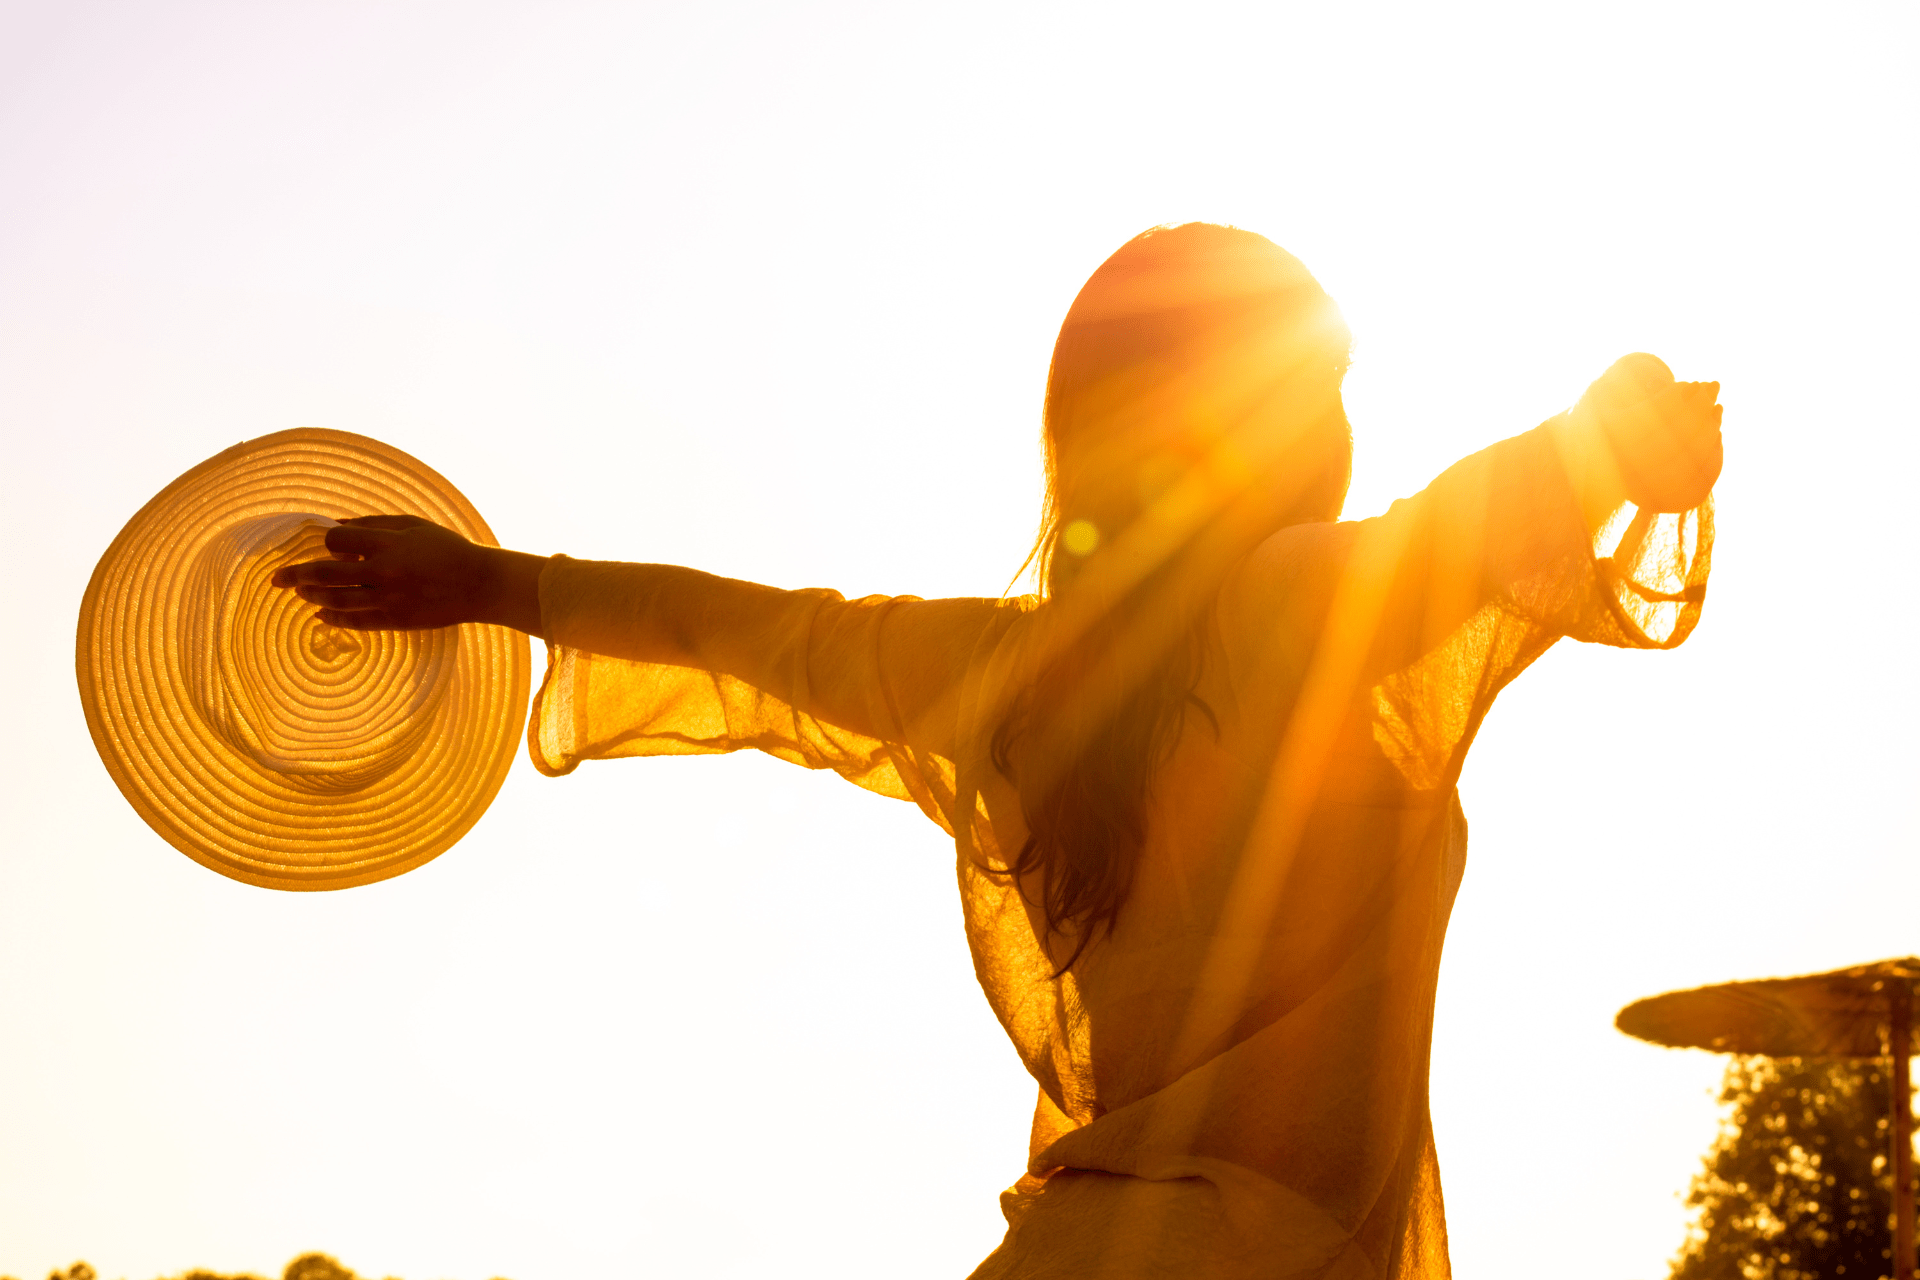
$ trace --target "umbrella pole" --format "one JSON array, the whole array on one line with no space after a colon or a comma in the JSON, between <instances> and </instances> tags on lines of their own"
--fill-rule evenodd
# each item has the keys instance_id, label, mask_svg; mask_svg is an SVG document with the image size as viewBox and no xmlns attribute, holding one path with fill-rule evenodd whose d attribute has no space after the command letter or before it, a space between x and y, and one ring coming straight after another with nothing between
<instances>
[{"instance_id":1,"label":"umbrella pole","mask_svg":"<svg viewBox=\"0 0 1920 1280\"><path fill-rule=\"evenodd\" d=\"M1912 1030L1912 988L1904 978L1888 982L1890 1010L1889 1051L1892 1061L1890 1134L1894 1224L1894 1280L1915 1280L1914 1201L1912 1178L1912 1123L1909 1058Z\"/></svg>"}]
</instances>

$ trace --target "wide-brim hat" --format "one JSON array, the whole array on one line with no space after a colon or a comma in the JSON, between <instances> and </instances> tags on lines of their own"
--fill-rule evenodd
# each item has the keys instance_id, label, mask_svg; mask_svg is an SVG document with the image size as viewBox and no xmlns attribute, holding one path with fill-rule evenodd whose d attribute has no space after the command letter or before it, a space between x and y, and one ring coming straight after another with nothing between
<instances>
[{"instance_id":1,"label":"wide-brim hat","mask_svg":"<svg viewBox=\"0 0 1920 1280\"><path fill-rule=\"evenodd\" d=\"M389 878L421 865L454 845L482 815L508 774L524 722L530 666L526 636L507 628L477 624L415 632L359 632L327 626L294 592L269 585L281 565L326 557L324 533L341 519L370 514L411 514L442 524L475 542L496 545L485 520L451 483L410 455L362 435L302 428L245 441L197 465L162 490L129 521L99 560L80 608L76 664L81 697L95 746L121 792L155 831L198 863L245 883L286 890L336 889Z\"/></svg>"}]
</instances>

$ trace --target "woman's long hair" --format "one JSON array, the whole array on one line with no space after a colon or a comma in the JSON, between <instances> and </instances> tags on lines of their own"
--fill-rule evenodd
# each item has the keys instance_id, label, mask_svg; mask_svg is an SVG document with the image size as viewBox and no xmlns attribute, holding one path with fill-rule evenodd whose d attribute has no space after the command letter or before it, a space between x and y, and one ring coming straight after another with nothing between
<instances>
[{"instance_id":1,"label":"woman's long hair","mask_svg":"<svg viewBox=\"0 0 1920 1280\"><path fill-rule=\"evenodd\" d=\"M1146 836L1145 811L1156 773L1174 748L1190 710L1220 727L1197 692L1212 642L1212 604L1227 570L1283 525L1337 518L1351 474L1351 440L1339 393L1351 339L1337 309L1300 262L1263 237L1230 227L1196 223L1147 231L1117 250L1082 287L1061 328L1050 367L1043 417L1048 488L1035 552L1047 615L1032 678L1011 698L991 740L993 762L1018 788L1029 837L1007 868L1037 902L1048 930L1073 942L1063 974L1095 938L1110 933L1130 890Z\"/></svg>"}]
</instances>

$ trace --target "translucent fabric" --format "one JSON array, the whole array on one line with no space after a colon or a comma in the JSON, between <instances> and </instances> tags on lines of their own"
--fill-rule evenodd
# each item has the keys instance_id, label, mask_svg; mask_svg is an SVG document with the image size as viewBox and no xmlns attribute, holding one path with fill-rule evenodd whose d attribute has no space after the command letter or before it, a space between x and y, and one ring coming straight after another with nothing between
<instances>
[{"instance_id":1,"label":"translucent fabric","mask_svg":"<svg viewBox=\"0 0 1920 1280\"><path fill-rule=\"evenodd\" d=\"M1039 1087L1025 1172L1002 1196L1008 1234L975 1277L1437 1277L1449 1274L1441 1191L1426 1098L1435 983L1449 911L1464 868L1467 831L1454 786L1475 731L1500 689L1562 635L1633 648L1677 645L1697 622L1711 547L1711 507L1656 517L1624 508L1595 535L1580 514L1550 424L1474 454L1377 519L1281 529L1234 569L1214 602L1220 644L1198 691L1219 724L1192 714L1151 795L1143 861L1116 926L1060 978L1032 898L1003 873L1026 837L1018 795L988 757L1008 697L1029 677L1054 606L1032 600L871 598L849 602L829 590L783 591L666 566L552 560L540 585L552 661L529 728L531 756L545 773L565 774L582 759L757 749L915 803L954 838L968 941L984 992Z\"/></svg>"}]
</instances>

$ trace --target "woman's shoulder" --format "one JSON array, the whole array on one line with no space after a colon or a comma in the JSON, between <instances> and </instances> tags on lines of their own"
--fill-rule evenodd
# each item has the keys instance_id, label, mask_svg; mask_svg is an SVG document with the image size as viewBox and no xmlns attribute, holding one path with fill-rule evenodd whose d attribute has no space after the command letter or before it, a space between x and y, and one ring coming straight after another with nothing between
<instances>
[{"instance_id":1,"label":"woman's shoulder","mask_svg":"<svg viewBox=\"0 0 1920 1280\"><path fill-rule=\"evenodd\" d=\"M1337 521L1319 520L1288 525L1278 529L1257 545L1242 561L1242 568L1265 573L1297 573L1311 568L1325 557L1337 555L1350 546L1363 522L1353 520Z\"/></svg>"},{"instance_id":2,"label":"woman's shoulder","mask_svg":"<svg viewBox=\"0 0 1920 1280\"><path fill-rule=\"evenodd\" d=\"M1361 528L1358 521L1315 521L1286 526L1268 536L1234 566L1222 584L1220 602L1223 622L1246 621L1265 627L1292 613L1318 618L1338 585L1340 576Z\"/></svg>"}]
</instances>

